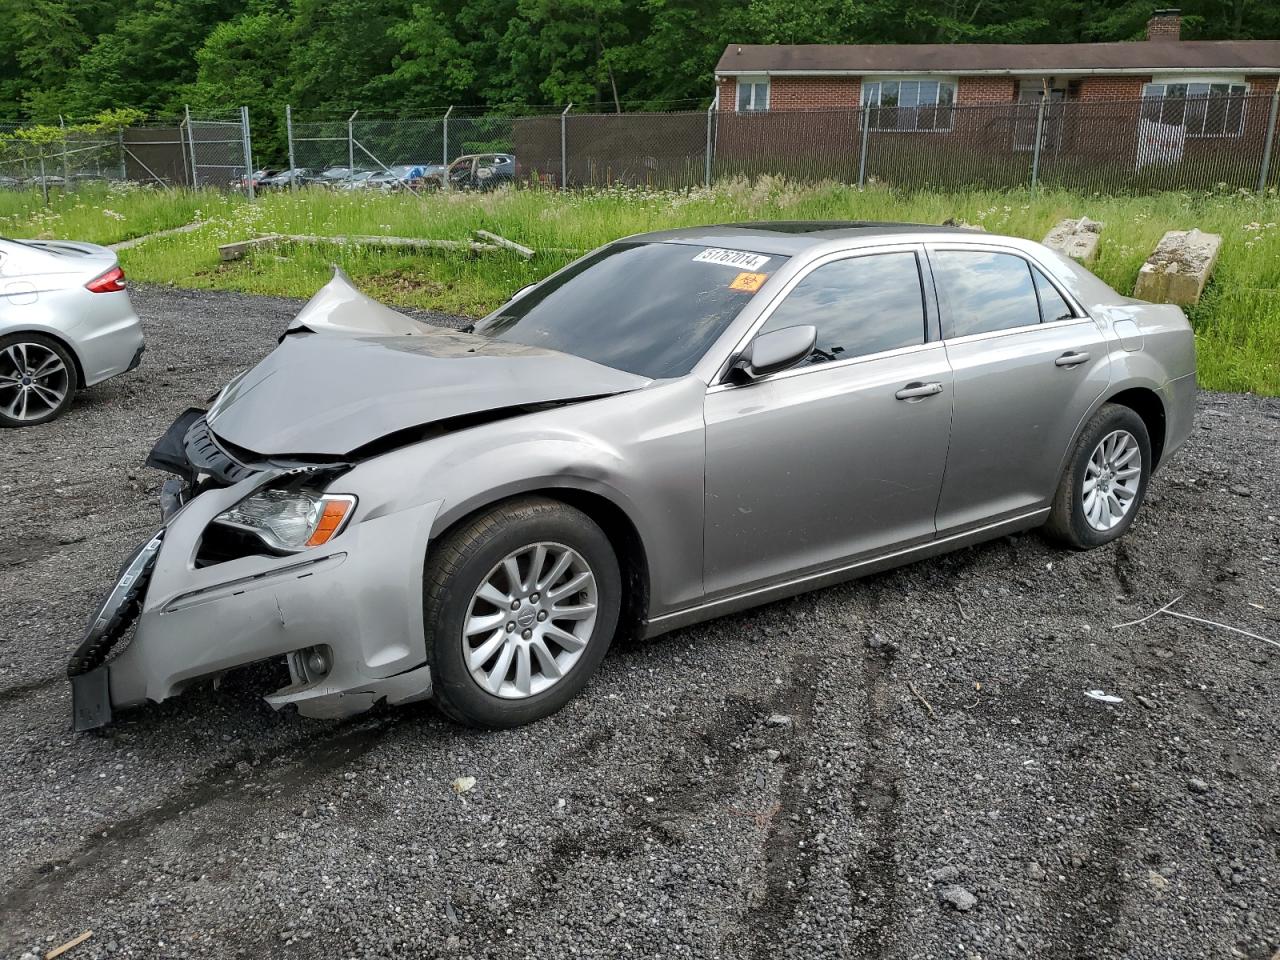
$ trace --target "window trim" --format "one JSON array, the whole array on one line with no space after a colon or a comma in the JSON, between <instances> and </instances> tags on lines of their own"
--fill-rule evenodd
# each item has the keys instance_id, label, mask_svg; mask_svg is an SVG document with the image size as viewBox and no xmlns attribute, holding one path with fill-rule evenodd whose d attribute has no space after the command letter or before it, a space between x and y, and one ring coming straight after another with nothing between
<instances>
[{"instance_id":1,"label":"window trim","mask_svg":"<svg viewBox=\"0 0 1280 960\"><path fill-rule=\"evenodd\" d=\"M771 77L767 74L740 75L735 79L734 102L734 112L749 113L768 112L770 108L771 96ZM744 110L740 104L740 91L743 85L751 87L751 105ZM760 106L755 103L756 87L761 84L765 86L764 105Z\"/></svg>"},{"instance_id":2,"label":"window trim","mask_svg":"<svg viewBox=\"0 0 1280 960\"><path fill-rule=\"evenodd\" d=\"M940 317L931 266L923 243L916 241L843 249L815 258L787 280L777 293L762 309L749 328L730 351L708 386L707 393L738 389L787 377L842 368L867 361L880 359L938 346L941 341ZM915 255L920 278L924 311L924 341L919 344L808 366L791 368L747 383L735 383L727 379L746 349L795 287L817 269L837 261L908 251Z\"/></svg>"},{"instance_id":3,"label":"window trim","mask_svg":"<svg viewBox=\"0 0 1280 960\"><path fill-rule=\"evenodd\" d=\"M1089 321L1096 329L1100 328L1098 322L1063 285L1053 273L1034 257L1019 249L994 243L964 243L938 242L924 244L926 255L931 258L934 253L951 251L1000 253L1019 257L1042 274L1056 290L1074 314L1070 317L1048 322L1039 319L1038 323L947 338L943 324L952 309L944 291L935 291L939 313L939 328L942 342L948 344L962 344L1049 328L1055 328ZM1037 315L1041 316L1039 293L1036 289ZM1031 276L1032 285L1035 290L1034 275Z\"/></svg>"},{"instance_id":4,"label":"window trim","mask_svg":"<svg viewBox=\"0 0 1280 960\"><path fill-rule=\"evenodd\" d=\"M942 76L918 74L886 75L864 75L859 82L859 107L865 110L880 110L882 83L893 82L937 83L940 91L943 86L951 87L951 103L945 106L935 102L930 105L916 105L917 110L922 106L935 109L935 120L937 110L946 110L947 125L923 128L918 126L918 112L917 124L910 127L881 127L875 124L876 114L872 114L868 121L870 130L883 134L900 133L951 133L954 129L954 122L958 93L958 78L950 75ZM876 101L874 105L868 102L868 87L876 85ZM903 110L902 106L886 109Z\"/></svg>"},{"instance_id":5,"label":"window trim","mask_svg":"<svg viewBox=\"0 0 1280 960\"><path fill-rule=\"evenodd\" d=\"M1221 132L1205 132L1205 121L1212 94L1205 94L1203 101L1206 105L1206 113L1201 119L1200 132L1193 132L1187 125L1187 104L1200 101L1201 94L1189 94L1182 99L1183 114L1181 126L1187 139L1239 139L1243 137L1247 117L1250 88L1246 78L1238 76L1207 76L1203 77L1159 76L1142 85L1141 98L1144 108L1147 101L1159 102L1162 116L1168 87L1172 85L1226 85L1230 88L1223 102L1223 126ZM1240 102L1239 121L1234 131L1227 127L1227 114L1232 100L1238 98ZM1140 109L1140 120L1145 120L1145 109ZM1160 93L1153 92L1153 88L1160 88ZM1236 87L1241 88L1239 92L1234 91Z\"/></svg>"}]
</instances>

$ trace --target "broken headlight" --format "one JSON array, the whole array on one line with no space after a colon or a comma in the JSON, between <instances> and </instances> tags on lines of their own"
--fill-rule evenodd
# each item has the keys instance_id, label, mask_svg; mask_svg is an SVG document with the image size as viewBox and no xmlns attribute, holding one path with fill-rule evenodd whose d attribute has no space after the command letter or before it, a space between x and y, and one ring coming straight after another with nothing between
<instances>
[{"instance_id":1,"label":"broken headlight","mask_svg":"<svg viewBox=\"0 0 1280 960\"><path fill-rule=\"evenodd\" d=\"M353 495L323 494L306 490L269 488L259 490L215 518L213 522L250 532L274 550L290 552L323 545L339 534L349 519L357 502Z\"/></svg>"}]
</instances>

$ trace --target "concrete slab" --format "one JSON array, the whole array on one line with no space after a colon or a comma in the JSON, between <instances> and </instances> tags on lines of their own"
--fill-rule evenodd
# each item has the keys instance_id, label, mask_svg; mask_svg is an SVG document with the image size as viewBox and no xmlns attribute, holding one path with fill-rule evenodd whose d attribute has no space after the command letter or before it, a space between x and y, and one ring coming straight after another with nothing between
<instances>
[{"instance_id":1,"label":"concrete slab","mask_svg":"<svg viewBox=\"0 0 1280 960\"><path fill-rule=\"evenodd\" d=\"M1193 229L1188 231L1170 231L1165 233L1155 250L1140 269L1134 292L1136 298L1151 302L1193 306L1198 302L1215 266L1221 243L1221 236Z\"/></svg>"},{"instance_id":2,"label":"concrete slab","mask_svg":"<svg viewBox=\"0 0 1280 960\"><path fill-rule=\"evenodd\" d=\"M1100 238L1100 234L1105 224L1085 217L1062 220L1049 231L1042 242L1045 246L1081 263L1088 264L1096 259Z\"/></svg>"}]
</instances>

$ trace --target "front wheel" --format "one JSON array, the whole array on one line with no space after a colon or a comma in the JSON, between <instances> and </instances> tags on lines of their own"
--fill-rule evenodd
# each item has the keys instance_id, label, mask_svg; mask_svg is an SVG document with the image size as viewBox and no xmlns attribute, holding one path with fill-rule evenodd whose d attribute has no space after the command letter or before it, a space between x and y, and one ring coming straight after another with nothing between
<instances>
[{"instance_id":1,"label":"front wheel","mask_svg":"<svg viewBox=\"0 0 1280 960\"><path fill-rule=\"evenodd\" d=\"M454 531L430 549L424 581L425 632L433 669L433 699L445 715L470 726L501 728L523 725L554 713L583 688L607 652L617 625L621 601L619 564L607 537L587 515L565 504L538 496L505 503Z\"/></svg>"},{"instance_id":2,"label":"front wheel","mask_svg":"<svg viewBox=\"0 0 1280 960\"><path fill-rule=\"evenodd\" d=\"M1153 463L1150 440L1144 421L1131 408L1105 403L1086 425L1073 451L1056 493L1045 529L1053 539L1078 549L1088 549L1106 544L1122 536L1132 524L1144 498Z\"/></svg>"}]
</instances>

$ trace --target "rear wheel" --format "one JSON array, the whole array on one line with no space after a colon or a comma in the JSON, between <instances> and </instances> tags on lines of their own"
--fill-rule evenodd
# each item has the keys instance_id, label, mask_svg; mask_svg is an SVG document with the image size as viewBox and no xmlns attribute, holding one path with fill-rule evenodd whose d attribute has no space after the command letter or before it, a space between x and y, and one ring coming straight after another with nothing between
<instances>
[{"instance_id":1,"label":"rear wheel","mask_svg":"<svg viewBox=\"0 0 1280 960\"><path fill-rule=\"evenodd\" d=\"M1052 538L1078 549L1088 549L1108 543L1122 536L1132 524L1144 498L1153 463L1150 441L1144 422L1133 409L1107 403L1091 419L1080 436L1059 485L1045 529Z\"/></svg>"},{"instance_id":2,"label":"rear wheel","mask_svg":"<svg viewBox=\"0 0 1280 960\"><path fill-rule=\"evenodd\" d=\"M52 339L37 333L17 333L0 338L0 427L23 427L47 422L61 415L71 405L77 384L74 361L64 346Z\"/></svg>"},{"instance_id":3,"label":"rear wheel","mask_svg":"<svg viewBox=\"0 0 1280 960\"><path fill-rule=\"evenodd\" d=\"M607 537L587 515L562 503L541 497L511 501L465 525L431 548L425 575L424 604L426 638L432 659L434 700L443 712L466 725L498 728L521 725L554 713L584 687L606 653L617 625L621 598L619 565Z\"/></svg>"}]
</instances>

